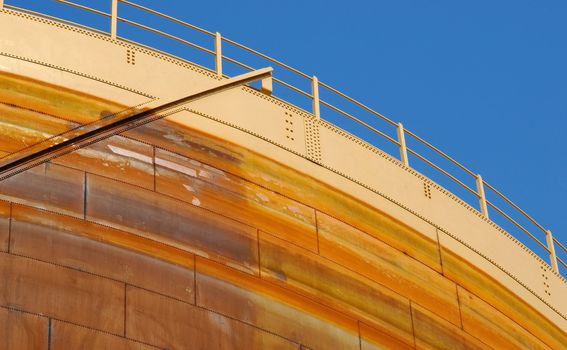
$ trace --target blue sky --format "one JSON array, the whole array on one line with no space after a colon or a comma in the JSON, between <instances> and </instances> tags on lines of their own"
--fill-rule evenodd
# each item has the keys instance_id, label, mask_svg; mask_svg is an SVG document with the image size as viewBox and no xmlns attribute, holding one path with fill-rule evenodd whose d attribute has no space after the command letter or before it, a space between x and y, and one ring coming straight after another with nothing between
<instances>
[{"instance_id":1,"label":"blue sky","mask_svg":"<svg viewBox=\"0 0 567 350\"><path fill-rule=\"evenodd\" d=\"M566 205L567 195L567 150L564 139L567 129L567 4L564 0L435 1L429 0L363 1L305 0L269 1L250 0L236 1L159 1L137 0L137 2L223 35L280 60L345 92L421 136L456 159L500 190L566 243L567 237ZM212 48L210 39L146 17L140 22L169 28L175 33ZM186 58L194 55L173 44L162 47ZM76 1L108 11L109 5L103 0ZM143 40L142 34L121 25L118 34L130 32ZM425 173L460 194L459 190L432 173ZM90 15L93 25L107 28L107 22ZM121 4L120 13L128 16L137 14ZM418 170L423 170L417 159L409 159ZM473 188L474 180L459 175ZM9 3L29 3L29 1L5 0ZM234 53L227 46L226 55ZM537 233L539 238L545 242L543 234ZM267 65L257 61L257 66ZM393 128L387 132L393 136Z\"/></svg>"}]
</instances>

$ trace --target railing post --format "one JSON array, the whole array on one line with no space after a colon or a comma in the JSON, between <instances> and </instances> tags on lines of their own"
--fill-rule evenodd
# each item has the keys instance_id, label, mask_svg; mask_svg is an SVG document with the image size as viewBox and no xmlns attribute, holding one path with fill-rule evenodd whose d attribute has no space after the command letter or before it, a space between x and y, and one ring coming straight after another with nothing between
<instances>
[{"instance_id":1,"label":"railing post","mask_svg":"<svg viewBox=\"0 0 567 350\"><path fill-rule=\"evenodd\" d=\"M546 240L550 255L550 259L551 265L554 270L559 273L557 258L554 245L552 233L550 230L546 230Z\"/></svg>"},{"instance_id":2,"label":"railing post","mask_svg":"<svg viewBox=\"0 0 567 350\"><path fill-rule=\"evenodd\" d=\"M407 148L405 138L405 133L404 128L402 123L398 123L397 128L397 133L399 145L400 154L400 158L404 165L408 166L409 168L409 161L407 152Z\"/></svg>"},{"instance_id":3,"label":"railing post","mask_svg":"<svg viewBox=\"0 0 567 350\"><path fill-rule=\"evenodd\" d=\"M118 13L117 15L118 7L118 0L111 0L111 27L110 31L112 40L117 38L117 21Z\"/></svg>"},{"instance_id":4,"label":"railing post","mask_svg":"<svg viewBox=\"0 0 567 350\"><path fill-rule=\"evenodd\" d=\"M312 107L313 113L317 119L320 119L320 109L319 88L319 84L317 76L313 76L312 79Z\"/></svg>"},{"instance_id":5,"label":"railing post","mask_svg":"<svg viewBox=\"0 0 567 350\"><path fill-rule=\"evenodd\" d=\"M479 198L480 210L483 215L487 218L489 218L487 205L485 193L484 188L484 184L482 178L480 174L476 174L476 178L477 194Z\"/></svg>"},{"instance_id":6,"label":"railing post","mask_svg":"<svg viewBox=\"0 0 567 350\"><path fill-rule=\"evenodd\" d=\"M215 67L218 78L222 78L223 75L222 70L222 37L220 33L216 31L215 36Z\"/></svg>"},{"instance_id":7,"label":"railing post","mask_svg":"<svg viewBox=\"0 0 567 350\"><path fill-rule=\"evenodd\" d=\"M4 0L0 0L0 10L4 9L3 8L3 6Z\"/></svg>"}]
</instances>

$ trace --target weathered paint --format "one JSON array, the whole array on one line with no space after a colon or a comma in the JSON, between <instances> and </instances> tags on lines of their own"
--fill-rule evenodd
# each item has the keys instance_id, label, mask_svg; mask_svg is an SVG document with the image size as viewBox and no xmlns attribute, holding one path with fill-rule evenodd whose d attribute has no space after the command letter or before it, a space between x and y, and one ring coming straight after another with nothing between
<instances>
[{"instance_id":1,"label":"weathered paint","mask_svg":"<svg viewBox=\"0 0 567 350\"><path fill-rule=\"evenodd\" d=\"M63 322L56 320L51 320L50 345L49 349L56 350L81 349L101 349L124 350L154 350L158 348L110 334Z\"/></svg>"},{"instance_id":2,"label":"weathered paint","mask_svg":"<svg viewBox=\"0 0 567 350\"><path fill-rule=\"evenodd\" d=\"M428 308L434 310L441 316L456 325L461 325L455 283L418 261L404 254L398 250L353 227L322 213L318 213L319 240L321 255L328 259L339 263L354 271L382 284ZM430 288L433 284L436 288Z\"/></svg>"},{"instance_id":3,"label":"weathered paint","mask_svg":"<svg viewBox=\"0 0 567 350\"><path fill-rule=\"evenodd\" d=\"M51 323L51 348L79 347L148 348L152 346L183 349L189 342L197 348L418 349L445 348L449 349L518 348L561 348L567 341L567 335L509 290L430 238L431 224L411 226L291 168L236 145L164 119L111 138L26 171L0 183L0 198L13 202L0 201L0 303L0 337L25 344L19 326L24 327L37 348L47 349L47 326ZM117 104L15 76L1 74L0 104L10 131L0 141L2 156L78 125L126 107Z\"/></svg>"},{"instance_id":4,"label":"weathered paint","mask_svg":"<svg viewBox=\"0 0 567 350\"><path fill-rule=\"evenodd\" d=\"M15 205L12 214L10 251L13 253L99 275L158 292L171 297L188 302L194 302L194 255L170 249L179 265L167 261L166 247L155 248L154 242L120 231L68 217L39 210ZM154 253L153 256L146 253ZM163 257L163 260L156 257Z\"/></svg>"},{"instance_id":5,"label":"weathered paint","mask_svg":"<svg viewBox=\"0 0 567 350\"><path fill-rule=\"evenodd\" d=\"M187 251L224 262L228 264L256 274L258 273L257 233L255 228L195 206L166 196L157 196L155 192L144 189L99 176L88 174L87 181L86 217L91 220L123 230L166 243Z\"/></svg>"},{"instance_id":6,"label":"weathered paint","mask_svg":"<svg viewBox=\"0 0 567 350\"><path fill-rule=\"evenodd\" d=\"M2 275L2 284L0 284L0 305L25 311L65 320L78 324L102 330L116 334L123 334L124 326L124 284L74 270L10 254L0 253L0 271Z\"/></svg>"},{"instance_id":7,"label":"weathered paint","mask_svg":"<svg viewBox=\"0 0 567 350\"><path fill-rule=\"evenodd\" d=\"M236 320L214 313L210 311L164 297L151 292L128 286L126 295L127 301L127 322L126 337L137 340L163 348L170 348L181 349L189 347L199 349L298 349L299 345L287 340Z\"/></svg>"},{"instance_id":8,"label":"weathered paint","mask_svg":"<svg viewBox=\"0 0 567 350\"><path fill-rule=\"evenodd\" d=\"M268 234L260 233L260 257L262 277L290 289L294 290L333 308L338 309L354 318L361 319L375 327L408 344L413 344L413 332L408 299L364 277L357 273L342 267L331 261L280 240Z\"/></svg>"},{"instance_id":9,"label":"weathered paint","mask_svg":"<svg viewBox=\"0 0 567 350\"><path fill-rule=\"evenodd\" d=\"M4 251L5 253L8 249L10 232L9 233L10 226L11 208L11 204L7 202L0 201L0 252Z\"/></svg>"},{"instance_id":10,"label":"weathered paint","mask_svg":"<svg viewBox=\"0 0 567 350\"><path fill-rule=\"evenodd\" d=\"M279 236L305 248L317 251L317 239L315 229L315 214L313 209L290 199L218 169L185 157L177 155L167 151L156 149L156 191L191 203L198 197L199 206L221 214ZM190 191L184 190L190 187Z\"/></svg>"},{"instance_id":11,"label":"weathered paint","mask_svg":"<svg viewBox=\"0 0 567 350\"><path fill-rule=\"evenodd\" d=\"M37 315L27 314L20 311L0 307L0 349L13 349L24 350L47 349L48 345L48 319Z\"/></svg>"},{"instance_id":12,"label":"weathered paint","mask_svg":"<svg viewBox=\"0 0 567 350\"><path fill-rule=\"evenodd\" d=\"M44 163L0 182L0 198L20 203L33 205L40 208L51 209L71 215L79 217L84 217L84 186L85 176L84 172L50 163Z\"/></svg>"}]
</instances>

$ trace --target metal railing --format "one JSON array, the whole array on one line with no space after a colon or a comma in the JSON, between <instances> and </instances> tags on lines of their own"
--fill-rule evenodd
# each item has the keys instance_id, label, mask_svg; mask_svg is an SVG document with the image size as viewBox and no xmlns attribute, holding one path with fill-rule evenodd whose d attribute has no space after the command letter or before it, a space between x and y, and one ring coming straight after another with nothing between
<instances>
[{"instance_id":1,"label":"metal railing","mask_svg":"<svg viewBox=\"0 0 567 350\"><path fill-rule=\"evenodd\" d=\"M118 36L119 22L178 42L212 56L212 68L206 67L220 77L226 76L223 72L223 64L228 63L249 71L257 68L223 54L223 46L227 44L281 68L286 72L294 74L297 79L305 80L311 87L311 91L305 91L292 83L286 82L283 78L279 78L278 69L274 71L273 81L280 87L309 100L311 104L311 112L317 119L321 119L321 106L337 114L385 140L399 149L399 158L404 165L410 167L410 155L449 180L478 200L478 211L488 219L490 209L528 237L549 256L542 259L548 260L552 269L560 273L559 265L567 269L566 262L556 255L556 247L560 249L561 254L567 255L567 248L552 236L552 232L541 225L523 210L477 174L467 168L445 153L410 131L404 128L402 124L393 121L360 102L312 76L246 46L222 36L219 32L214 33L160 12L127 0L108 0L110 7L110 13L86 6L82 4L65 0L45 0L66 5L98 15L109 19L108 33L111 38L132 41L128 38ZM127 18L119 17L119 5L126 6L177 24L205 35L211 38L211 50L188 40ZM321 92L364 113L394 129L394 137L375 126L373 120L366 121L359 118L332 103L319 98ZM417 147L423 147L433 155L441 159L465 174L469 180L476 183L476 188L472 188L454 174L435 163L423 154L407 146L406 137L414 142ZM3 6L17 10L30 11L11 5L4 4L8 0L0 0L0 10ZM536 233L527 229L519 220L526 220L535 229ZM500 201L510 207L507 211L496 205L494 201ZM283 98L286 102L297 105L295 98ZM485 190L489 190L495 200L488 200ZM58 17L46 16L52 19L72 23ZM545 243L537 237L543 234ZM368 137L362 137L367 141L373 143ZM475 203L467 203L475 208Z\"/></svg>"}]
</instances>

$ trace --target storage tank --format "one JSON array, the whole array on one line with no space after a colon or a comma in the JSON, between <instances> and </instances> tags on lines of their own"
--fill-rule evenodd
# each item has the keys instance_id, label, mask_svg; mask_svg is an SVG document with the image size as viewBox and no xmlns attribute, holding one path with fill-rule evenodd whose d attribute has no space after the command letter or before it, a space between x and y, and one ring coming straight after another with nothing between
<instances>
[{"instance_id":1,"label":"storage tank","mask_svg":"<svg viewBox=\"0 0 567 350\"><path fill-rule=\"evenodd\" d=\"M410 137L447 156L413 133L339 91L276 60L202 28L196 29L211 37L211 66L205 67L121 37L116 22L141 25L118 14L116 0L108 13L61 1L108 18L110 31L104 32L0 2L0 149L2 157L0 191L0 349L546 349L566 349L567 284L561 273L565 248L548 230L530 234L550 255L541 257L490 219L489 210L499 210L487 197L486 192L501 194L474 173L476 203L468 203L413 168L407 155L421 156L405 144ZM334 106L319 99L319 89L325 89L390 123L396 135L387 137L401 153L392 155L327 120L320 106ZM222 55L222 47L228 43L266 59L275 69L253 70L245 76L228 77L221 67L232 59ZM308 111L277 95L278 88L299 89L277 78L280 70L289 70L310 80L312 109ZM195 29L189 24L128 1L122 3ZM369 127L379 138L382 131Z\"/></svg>"}]
</instances>

